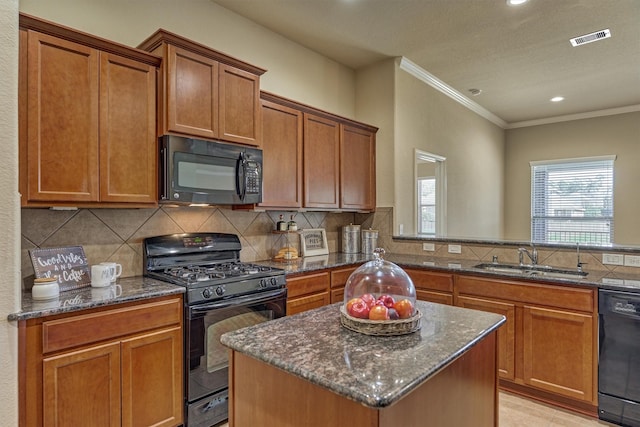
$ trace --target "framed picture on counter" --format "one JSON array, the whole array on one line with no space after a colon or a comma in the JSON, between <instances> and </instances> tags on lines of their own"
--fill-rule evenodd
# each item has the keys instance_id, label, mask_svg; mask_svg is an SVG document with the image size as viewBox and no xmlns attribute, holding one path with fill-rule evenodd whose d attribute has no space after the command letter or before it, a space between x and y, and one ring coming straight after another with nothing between
<instances>
[{"instance_id":1,"label":"framed picture on counter","mask_svg":"<svg viewBox=\"0 0 640 427\"><path fill-rule=\"evenodd\" d=\"M301 241L301 246L302 256L328 255L328 248L325 229L304 229L300 231Z\"/></svg>"}]
</instances>

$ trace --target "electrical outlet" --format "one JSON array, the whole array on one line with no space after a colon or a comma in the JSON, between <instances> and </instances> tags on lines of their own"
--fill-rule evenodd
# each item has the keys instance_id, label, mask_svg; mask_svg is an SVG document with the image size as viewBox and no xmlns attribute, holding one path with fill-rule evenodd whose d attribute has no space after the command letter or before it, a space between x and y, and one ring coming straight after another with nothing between
<instances>
[{"instance_id":1,"label":"electrical outlet","mask_svg":"<svg viewBox=\"0 0 640 427\"><path fill-rule=\"evenodd\" d=\"M629 255L625 255L624 258L624 266L640 267L640 256Z\"/></svg>"},{"instance_id":2,"label":"electrical outlet","mask_svg":"<svg viewBox=\"0 0 640 427\"><path fill-rule=\"evenodd\" d=\"M431 251L431 252L435 251L435 244L433 243L423 243L423 251Z\"/></svg>"},{"instance_id":3,"label":"electrical outlet","mask_svg":"<svg viewBox=\"0 0 640 427\"><path fill-rule=\"evenodd\" d=\"M602 256L602 262L603 264L614 265L624 265L624 256L621 254L613 254L603 253Z\"/></svg>"},{"instance_id":4,"label":"electrical outlet","mask_svg":"<svg viewBox=\"0 0 640 427\"><path fill-rule=\"evenodd\" d=\"M457 254L461 254L461 245L450 245L452 244L448 245L448 252L451 253Z\"/></svg>"},{"instance_id":5,"label":"electrical outlet","mask_svg":"<svg viewBox=\"0 0 640 427\"><path fill-rule=\"evenodd\" d=\"M457 263L448 263L448 267L452 269L461 269L462 267L462 265Z\"/></svg>"}]
</instances>

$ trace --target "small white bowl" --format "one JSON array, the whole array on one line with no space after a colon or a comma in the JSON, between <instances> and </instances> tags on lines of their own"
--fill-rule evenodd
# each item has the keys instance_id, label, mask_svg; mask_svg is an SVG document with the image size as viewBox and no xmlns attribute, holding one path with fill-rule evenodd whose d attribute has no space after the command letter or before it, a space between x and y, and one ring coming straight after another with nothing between
<instances>
[{"instance_id":1,"label":"small white bowl","mask_svg":"<svg viewBox=\"0 0 640 427\"><path fill-rule=\"evenodd\" d=\"M34 280L34 284L32 290L32 300L47 300L59 297L59 286L56 278L38 278Z\"/></svg>"}]
</instances>

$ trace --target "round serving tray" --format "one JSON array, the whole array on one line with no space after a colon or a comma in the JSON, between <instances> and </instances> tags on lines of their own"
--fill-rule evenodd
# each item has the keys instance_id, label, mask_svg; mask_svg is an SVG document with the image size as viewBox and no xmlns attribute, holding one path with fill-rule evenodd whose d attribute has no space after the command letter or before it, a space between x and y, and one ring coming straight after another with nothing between
<instances>
[{"instance_id":1,"label":"round serving tray","mask_svg":"<svg viewBox=\"0 0 640 427\"><path fill-rule=\"evenodd\" d=\"M363 334L377 336L390 336L403 335L415 332L421 328L421 320L422 316L421 312L417 309L415 315L407 319L389 320L384 321L380 320L372 320L355 318L347 314L345 307L341 304L340 309L340 317L341 325L346 328Z\"/></svg>"}]
</instances>

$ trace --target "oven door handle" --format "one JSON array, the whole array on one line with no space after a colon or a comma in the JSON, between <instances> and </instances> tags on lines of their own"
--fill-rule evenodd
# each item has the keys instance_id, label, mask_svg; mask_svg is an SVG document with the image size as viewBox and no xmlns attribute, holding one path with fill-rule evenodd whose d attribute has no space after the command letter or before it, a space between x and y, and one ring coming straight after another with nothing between
<instances>
[{"instance_id":1,"label":"oven door handle","mask_svg":"<svg viewBox=\"0 0 640 427\"><path fill-rule=\"evenodd\" d=\"M194 315L201 314L215 309L228 308L251 304L257 304L271 300L278 297L286 296L287 291L286 287L277 290L230 299L192 306L188 307L189 317L190 318Z\"/></svg>"}]
</instances>

